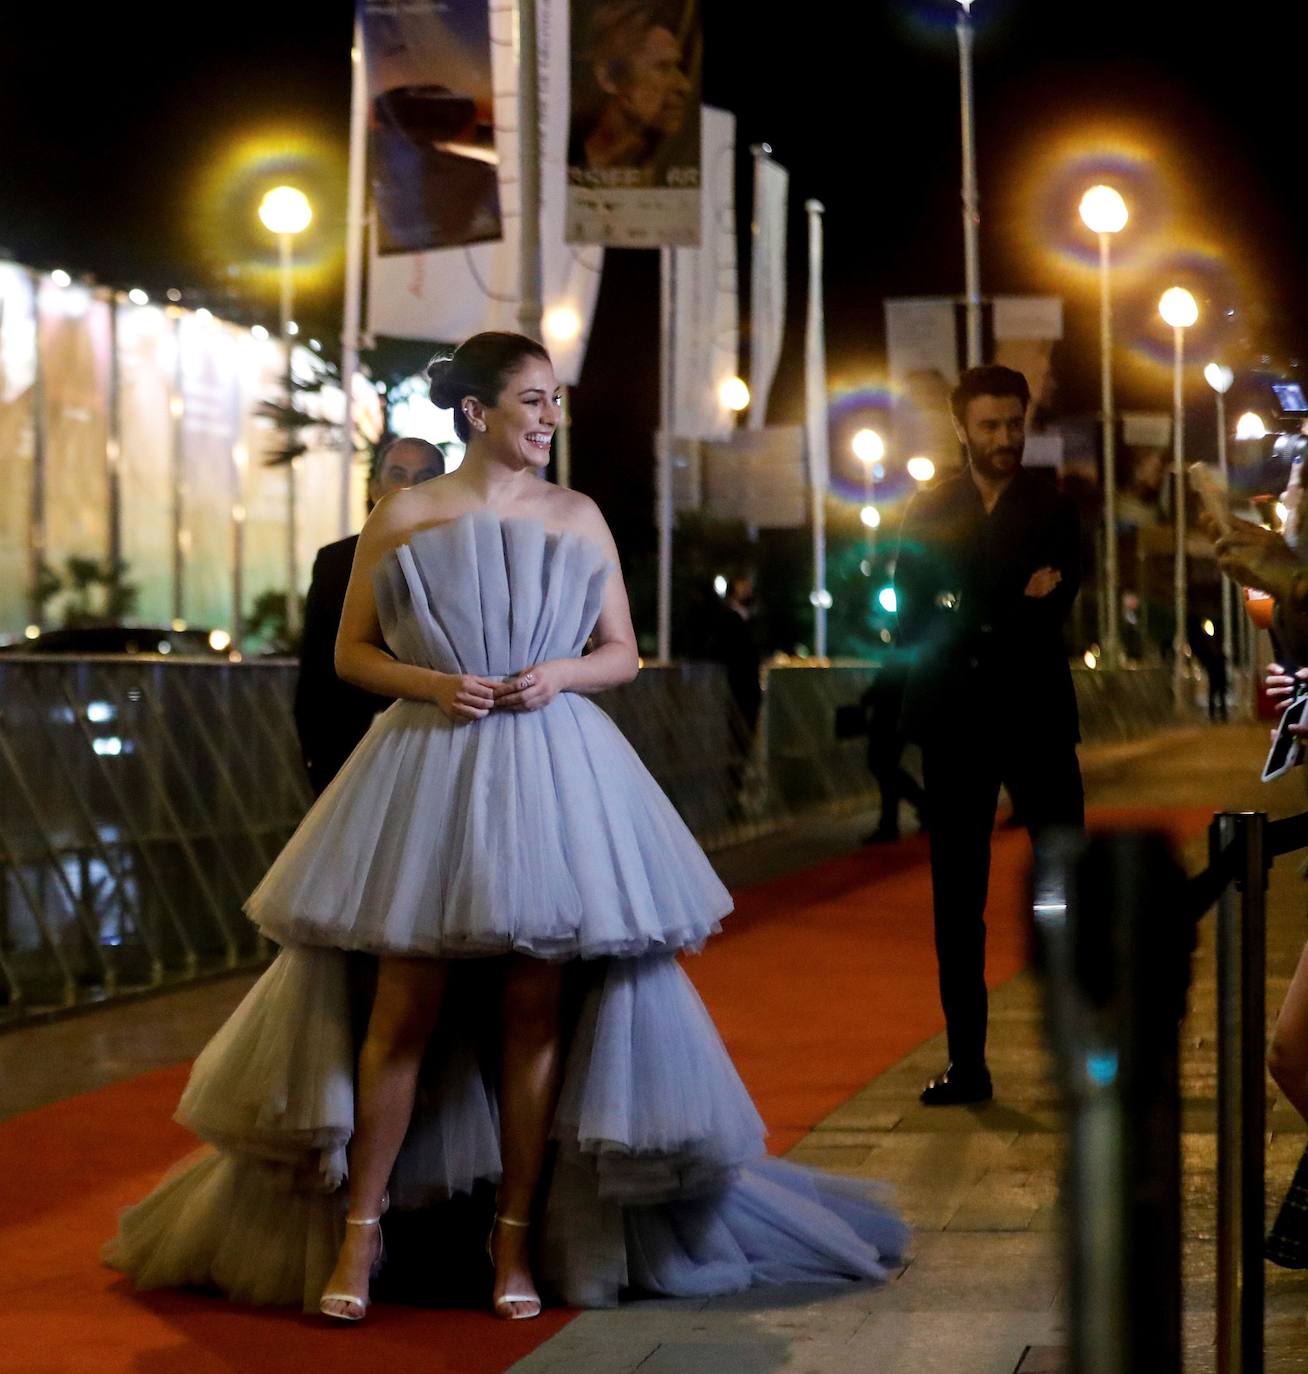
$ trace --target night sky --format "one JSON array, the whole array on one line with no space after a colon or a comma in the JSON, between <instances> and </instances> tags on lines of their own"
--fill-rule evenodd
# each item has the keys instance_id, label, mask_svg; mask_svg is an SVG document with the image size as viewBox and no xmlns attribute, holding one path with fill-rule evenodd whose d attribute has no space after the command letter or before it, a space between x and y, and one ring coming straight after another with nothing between
<instances>
[{"instance_id":1,"label":"night sky","mask_svg":"<svg viewBox=\"0 0 1308 1374\"><path fill-rule=\"evenodd\" d=\"M1099 383L1094 245L1075 219L1076 200L1089 181L1111 176L1130 194L1135 218L1118 246L1122 350L1118 384L1124 407L1167 409L1166 338L1152 316L1159 291L1176 279L1195 288L1205 312L1194 348L1244 365L1266 356L1284 368L1308 349L1308 283L1297 252L1304 236L1303 86L1296 55L1308 51L1308 6L1277 0L1219 10L1112 0L1077 7L1040 0L976 0L976 73L983 291L1060 293L1066 300L1067 336L1056 357L1065 412L1092 411ZM295 4L228 2L195 20L127 7L13 6L0 63L0 249L22 262L158 292L170 285L236 319L275 319L273 259L239 172L242 149L279 149L319 205L318 271L306 275L301 318L327 338L338 333L351 8L347 0ZM797 420L800 402L805 198L817 195L827 207L829 369L833 388L876 391L882 366L884 296L961 292L956 6L943 0L855 5L770 6L707 0L705 100L736 111L743 193L750 142L766 139L792 174L790 333L771 416ZM610 253L587 370L576 396L576 482L606 505L624 544L648 544L650 432L656 407L656 253Z\"/></svg>"}]
</instances>

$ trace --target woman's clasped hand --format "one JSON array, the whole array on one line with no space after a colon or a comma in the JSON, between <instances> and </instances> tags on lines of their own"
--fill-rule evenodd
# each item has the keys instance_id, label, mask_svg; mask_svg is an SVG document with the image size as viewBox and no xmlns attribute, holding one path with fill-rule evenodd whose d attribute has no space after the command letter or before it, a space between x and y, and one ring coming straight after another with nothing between
<instances>
[{"instance_id":1,"label":"woman's clasped hand","mask_svg":"<svg viewBox=\"0 0 1308 1374\"><path fill-rule=\"evenodd\" d=\"M532 711L548 705L567 686L565 665L561 661L536 665L521 674L502 679L466 674L433 673L432 699L453 722L458 723L481 720L493 710Z\"/></svg>"}]
</instances>

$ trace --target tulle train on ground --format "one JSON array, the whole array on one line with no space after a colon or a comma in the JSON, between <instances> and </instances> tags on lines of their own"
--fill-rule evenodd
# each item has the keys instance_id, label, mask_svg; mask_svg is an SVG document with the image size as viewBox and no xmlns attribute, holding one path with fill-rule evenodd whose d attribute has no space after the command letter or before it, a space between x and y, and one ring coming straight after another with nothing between
<instances>
[{"instance_id":1,"label":"tulle train on ground","mask_svg":"<svg viewBox=\"0 0 1308 1374\"><path fill-rule=\"evenodd\" d=\"M686 974L671 955L599 961L583 967L586 982L554 1127L557 1154L542 1211L539 1278L547 1290L569 1304L612 1305L626 1287L671 1296L732 1292L760 1283L883 1277L906 1244L906 1229L868 1185L835 1179L764 1157L763 1126ZM315 1310L342 1236L344 1147L353 1127L353 1057L346 953L326 948L291 947L283 950L195 1064L177 1118L215 1148L183 1163L150 1197L126 1212L104 1258L144 1287L214 1285L235 1299L258 1303L298 1303ZM451 1017L426 1061L417 1109L391 1181L392 1206L420 1207L500 1177L494 1084L469 1018Z\"/></svg>"}]
</instances>

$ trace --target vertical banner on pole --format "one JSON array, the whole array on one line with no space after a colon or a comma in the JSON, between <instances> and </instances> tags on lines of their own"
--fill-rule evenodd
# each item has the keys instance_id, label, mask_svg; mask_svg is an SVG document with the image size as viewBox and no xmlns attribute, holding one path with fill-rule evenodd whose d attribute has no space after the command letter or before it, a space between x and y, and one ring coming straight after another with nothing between
<instances>
[{"instance_id":1,"label":"vertical banner on pole","mask_svg":"<svg viewBox=\"0 0 1308 1374\"><path fill-rule=\"evenodd\" d=\"M825 576L825 504L829 466L828 410L826 380L823 297L823 205L815 199L805 204L809 219L809 291L805 363L806 441L812 509L813 551L813 587L811 598L814 606L815 654L820 659L827 656L827 609L830 603Z\"/></svg>"},{"instance_id":2,"label":"vertical banner on pole","mask_svg":"<svg viewBox=\"0 0 1308 1374\"><path fill-rule=\"evenodd\" d=\"M108 475L107 462L110 325L108 300L79 285L61 287L44 279L37 294L46 447L46 560L58 569L72 556L102 562L108 555Z\"/></svg>"},{"instance_id":3,"label":"vertical banner on pole","mask_svg":"<svg viewBox=\"0 0 1308 1374\"><path fill-rule=\"evenodd\" d=\"M200 312L183 316L179 325L183 497L182 550L185 560L185 617L197 627L230 629L232 622L232 555L230 519L234 496L231 454L239 433L238 345L233 328Z\"/></svg>"},{"instance_id":4,"label":"vertical banner on pole","mask_svg":"<svg viewBox=\"0 0 1308 1374\"><path fill-rule=\"evenodd\" d=\"M521 189L517 175L518 75L514 62L514 0L493 0L490 9L491 58L494 83L495 140L502 222L502 241L422 252L382 254L371 244L368 274L368 331L376 335L454 344L481 330L519 330ZM564 241L568 125L567 94L569 77L568 0L537 0L537 39L541 105L542 200L540 210L544 342L550 350L560 382L573 385L579 380L603 263L602 248L571 246Z\"/></svg>"},{"instance_id":5,"label":"vertical banner on pole","mask_svg":"<svg viewBox=\"0 0 1308 1374\"><path fill-rule=\"evenodd\" d=\"M768 400L780 358L785 324L788 191L788 171L768 156L764 146L754 148L755 167L752 236L750 315L750 403L747 427L760 430L765 426Z\"/></svg>"},{"instance_id":6,"label":"vertical banner on pole","mask_svg":"<svg viewBox=\"0 0 1308 1374\"><path fill-rule=\"evenodd\" d=\"M27 623L29 612L29 574L32 504L29 498L34 474L36 373L36 328L35 295L31 276L21 267L0 263L0 480L7 497L0 505L0 631L16 631Z\"/></svg>"},{"instance_id":7,"label":"vertical banner on pole","mask_svg":"<svg viewBox=\"0 0 1308 1374\"><path fill-rule=\"evenodd\" d=\"M363 0L363 22L367 71L367 116L371 180L378 248L381 254L414 252L499 239L501 226L494 129L489 17L486 0L404 0Z\"/></svg>"},{"instance_id":8,"label":"vertical banner on pole","mask_svg":"<svg viewBox=\"0 0 1308 1374\"><path fill-rule=\"evenodd\" d=\"M274 338L257 339L246 333L242 338L240 361L243 425L239 440L245 461L241 504L244 510L242 585L244 594L243 614L247 617L252 606L263 593L285 588L287 497L285 474L278 468L267 465L277 442L276 431L256 418L257 403L279 393L284 367L280 342Z\"/></svg>"},{"instance_id":9,"label":"vertical banner on pole","mask_svg":"<svg viewBox=\"0 0 1308 1374\"><path fill-rule=\"evenodd\" d=\"M699 244L700 132L702 38L699 0L666 0L661 4L624 0L571 0L571 106L567 147L567 242L626 247L691 246Z\"/></svg>"},{"instance_id":10,"label":"vertical banner on pole","mask_svg":"<svg viewBox=\"0 0 1308 1374\"><path fill-rule=\"evenodd\" d=\"M138 589L135 615L144 623L165 624L172 616L170 567L172 530L170 504L160 498L171 486L171 397L175 364L175 336L164 310L148 305L119 307L118 336L119 355L122 517L122 555L128 566L127 580Z\"/></svg>"},{"instance_id":11,"label":"vertical banner on pole","mask_svg":"<svg viewBox=\"0 0 1308 1374\"><path fill-rule=\"evenodd\" d=\"M721 404L721 386L739 371L739 323L734 190L735 154L735 116L707 106L702 111L704 181L700 247L675 249L674 333L678 344L671 361L673 434L680 439L695 440L725 438L735 429L734 413Z\"/></svg>"}]
</instances>

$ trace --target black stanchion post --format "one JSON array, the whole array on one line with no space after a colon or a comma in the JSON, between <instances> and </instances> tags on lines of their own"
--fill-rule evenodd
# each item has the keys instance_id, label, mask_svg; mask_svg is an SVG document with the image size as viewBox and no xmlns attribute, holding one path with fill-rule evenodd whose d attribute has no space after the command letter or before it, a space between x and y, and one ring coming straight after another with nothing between
<instances>
[{"instance_id":1,"label":"black stanchion post","mask_svg":"<svg viewBox=\"0 0 1308 1374\"><path fill-rule=\"evenodd\" d=\"M1220 898L1218 918L1218 1162L1217 1368L1220 1374L1262 1374L1264 1297L1263 1248L1264 1209L1266 888L1269 863L1267 817L1261 813L1219 813L1209 835L1216 851L1235 845L1235 878Z\"/></svg>"},{"instance_id":2,"label":"black stanchion post","mask_svg":"<svg viewBox=\"0 0 1308 1374\"><path fill-rule=\"evenodd\" d=\"M1069 1111L1069 1159L1064 1196L1070 1214L1068 1230L1070 1373L1075 1374L1181 1374L1181 1290L1178 1030L1188 989L1193 925L1178 918L1185 880L1164 835L1132 832L1088 838L1073 832L1050 832L1037 847L1033 903L1052 1036Z\"/></svg>"}]
</instances>

